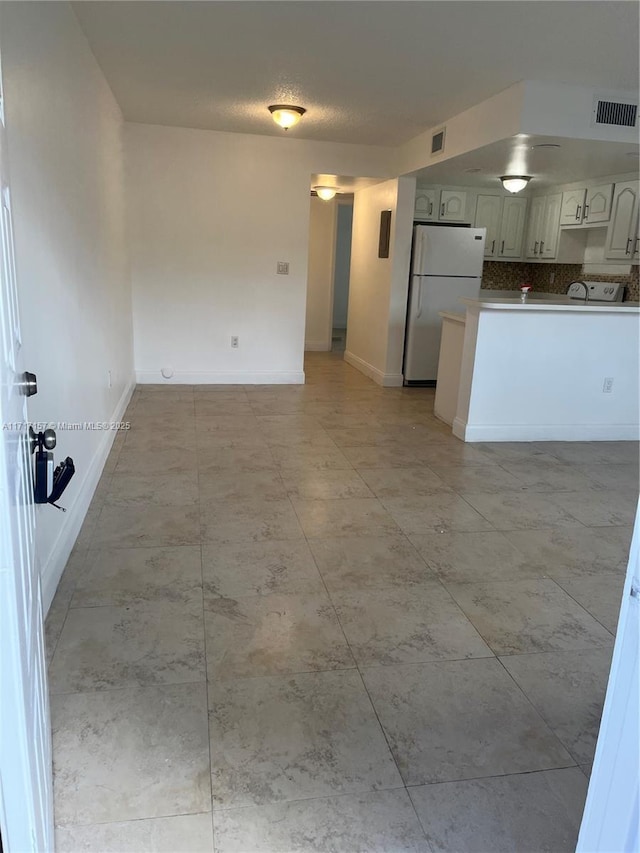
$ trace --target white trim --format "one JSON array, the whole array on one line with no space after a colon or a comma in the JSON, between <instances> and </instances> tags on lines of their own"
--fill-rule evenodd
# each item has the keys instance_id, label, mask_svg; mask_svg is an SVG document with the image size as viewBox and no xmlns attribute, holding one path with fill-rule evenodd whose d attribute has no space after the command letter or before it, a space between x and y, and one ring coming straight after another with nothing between
<instances>
[{"instance_id":1,"label":"white trim","mask_svg":"<svg viewBox=\"0 0 640 853\"><path fill-rule=\"evenodd\" d=\"M80 531L115 438L118 433L114 430L105 430L102 435L102 440L87 468L73 503L62 517L62 522L59 533L46 562L41 567L41 576L43 607L43 612L46 616L56 591L60 579ZM132 378L117 404L111 420L120 421L128 405L135 388L135 383Z\"/></svg>"},{"instance_id":2,"label":"white trim","mask_svg":"<svg viewBox=\"0 0 640 853\"><path fill-rule=\"evenodd\" d=\"M618 623L612 662L586 802L576 850L580 853L605 853L609 851L635 851L639 850L640 830L638 807L640 800L640 742L638 724L640 685L638 676L640 604L637 595L632 595L632 585L637 585L640 574L640 507L637 511Z\"/></svg>"},{"instance_id":3,"label":"white trim","mask_svg":"<svg viewBox=\"0 0 640 853\"><path fill-rule=\"evenodd\" d=\"M593 424L528 424L470 425L456 416L453 423L453 434L465 442L481 442L490 441L495 442L564 441L638 441L640 437L638 424L607 424L603 425Z\"/></svg>"},{"instance_id":4,"label":"white trim","mask_svg":"<svg viewBox=\"0 0 640 853\"><path fill-rule=\"evenodd\" d=\"M345 361L383 387L401 387L403 384L403 378L402 374L398 374L384 373L375 367L349 351L344 351L344 358Z\"/></svg>"},{"instance_id":5,"label":"white trim","mask_svg":"<svg viewBox=\"0 0 640 853\"><path fill-rule=\"evenodd\" d=\"M331 351L331 344L327 344L325 340L320 342L305 342L304 350L310 352L321 351Z\"/></svg>"},{"instance_id":6,"label":"white trim","mask_svg":"<svg viewBox=\"0 0 640 853\"><path fill-rule=\"evenodd\" d=\"M254 384L262 385L273 384L305 384L305 375L303 371L261 372L257 371L217 372L177 372L169 379L164 379L159 370L136 370L136 381L140 384Z\"/></svg>"}]
</instances>

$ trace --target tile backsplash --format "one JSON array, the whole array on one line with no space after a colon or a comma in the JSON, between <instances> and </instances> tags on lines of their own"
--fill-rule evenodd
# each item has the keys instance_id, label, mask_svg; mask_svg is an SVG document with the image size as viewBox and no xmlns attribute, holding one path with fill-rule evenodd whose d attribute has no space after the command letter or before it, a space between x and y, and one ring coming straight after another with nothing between
<instances>
[{"instance_id":1,"label":"tile backsplash","mask_svg":"<svg viewBox=\"0 0 640 853\"><path fill-rule=\"evenodd\" d=\"M501 290L518 290L521 284L528 283L538 292L562 294L566 293L571 282L575 280L589 280L622 282L626 285L624 301L640 301L639 278L639 267L634 264L630 275L583 274L581 264L544 264L517 262L512 263L485 261L483 267L482 289ZM550 284L549 279L553 272L555 280Z\"/></svg>"}]
</instances>

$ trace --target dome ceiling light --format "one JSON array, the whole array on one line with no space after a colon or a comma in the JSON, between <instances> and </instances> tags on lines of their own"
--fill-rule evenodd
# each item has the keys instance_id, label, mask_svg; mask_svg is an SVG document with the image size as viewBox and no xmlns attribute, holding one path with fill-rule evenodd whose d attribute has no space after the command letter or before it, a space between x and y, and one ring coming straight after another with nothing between
<instances>
[{"instance_id":1,"label":"dome ceiling light","mask_svg":"<svg viewBox=\"0 0 640 853\"><path fill-rule=\"evenodd\" d=\"M299 122L302 117L306 112L305 108L292 105L270 105L268 109L275 123L282 127L285 131Z\"/></svg>"},{"instance_id":2,"label":"dome ceiling light","mask_svg":"<svg viewBox=\"0 0 640 853\"><path fill-rule=\"evenodd\" d=\"M314 186L313 189L316 193L319 198L325 201L328 201L334 198L338 191L335 187L321 186Z\"/></svg>"},{"instance_id":3,"label":"dome ceiling light","mask_svg":"<svg viewBox=\"0 0 640 853\"><path fill-rule=\"evenodd\" d=\"M508 191L512 193L517 193L524 189L532 178L530 176L516 175L507 175L500 177L503 187Z\"/></svg>"}]
</instances>

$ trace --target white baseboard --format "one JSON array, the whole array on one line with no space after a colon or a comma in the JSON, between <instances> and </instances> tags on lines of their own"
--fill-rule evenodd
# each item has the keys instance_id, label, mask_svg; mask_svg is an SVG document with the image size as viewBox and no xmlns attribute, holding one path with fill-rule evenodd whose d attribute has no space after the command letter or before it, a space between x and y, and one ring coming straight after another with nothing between
<instances>
[{"instance_id":1,"label":"white baseboard","mask_svg":"<svg viewBox=\"0 0 640 853\"><path fill-rule=\"evenodd\" d=\"M177 372L169 379L164 379L159 370L136 370L136 381L140 384L188 384L192 385L201 384L217 384L256 385L279 384L305 384L305 375L303 371L262 372L258 371L216 372Z\"/></svg>"},{"instance_id":2,"label":"white baseboard","mask_svg":"<svg viewBox=\"0 0 640 853\"><path fill-rule=\"evenodd\" d=\"M640 427L636 424L596 424L592 425L572 424L484 425L470 425L457 418L453 422L453 435L467 442L508 442L549 441L638 441L640 437Z\"/></svg>"},{"instance_id":3,"label":"white baseboard","mask_svg":"<svg viewBox=\"0 0 640 853\"><path fill-rule=\"evenodd\" d=\"M41 567L41 582L44 616L48 611L65 567L80 531L113 443L118 432L114 430L106 430L101 433L101 441L80 482L80 486L76 493L75 499L64 515L60 513L62 521L58 536L45 562ZM110 421L121 421L135 388L135 383L132 378L117 404Z\"/></svg>"},{"instance_id":4,"label":"white baseboard","mask_svg":"<svg viewBox=\"0 0 640 853\"><path fill-rule=\"evenodd\" d=\"M323 342L305 342L304 350L308 352L323 351L331 351L331 344L325 341Z\"/></svg>"},{"instance_id":5,"label":"white baseboard","mask_svg":"<svg viewBox=\"0 0 640 853\"><path fill-rule=\"evenodd\" d=\"M384 387L401 387L403 383L403 378L402 374L389 374L381 371L359 357L348 351L344 351L344 360L377 383Z\"/></svg>"}]
</instances>

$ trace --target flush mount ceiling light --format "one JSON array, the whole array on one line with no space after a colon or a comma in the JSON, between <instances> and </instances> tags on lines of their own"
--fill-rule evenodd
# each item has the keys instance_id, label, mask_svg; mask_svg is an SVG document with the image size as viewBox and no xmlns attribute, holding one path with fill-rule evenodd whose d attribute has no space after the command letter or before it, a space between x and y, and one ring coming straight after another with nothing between
<instances>
[{"instance_id":1,"label":"flush mount ceiling light","mask_svg":"<svg viewBox=\"0 0 640 853\"><path fill-rule=\"evenodd\" d=\"M509 175L505 176L501 176L500 179L504 188L511 193L517 193L526 187L531 178L530 176L516 175Z\"/></svg>"},{"instance_id":2,"label":"flush mount ceiling light","mask_svg":"<svg viewBox=\"0 0 640 853\"><path fill-rule=\"evenodd\" d=\"M270 105L268 109L275 123L286 130L298 123L306 111L304 108L292 105Z\"/></svg>"},{"instance_id":3,"label":"flush mount ceiling light","mask_svg":"<svg viewBox=\"0 0 640 853\"><path fill-rule=\"evenodd\" d=\"M325 186L315 186L313 188L319 198L325 201L330 200L334 198L338 190L336 188Z\"/></svg>"}]
</instances>

